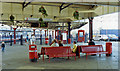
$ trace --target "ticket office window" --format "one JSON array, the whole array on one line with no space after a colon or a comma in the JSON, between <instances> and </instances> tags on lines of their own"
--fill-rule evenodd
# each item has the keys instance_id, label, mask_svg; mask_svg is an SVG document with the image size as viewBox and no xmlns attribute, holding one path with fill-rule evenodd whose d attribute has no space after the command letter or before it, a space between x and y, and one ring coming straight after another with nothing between
<instances>
[{"instance_id":1,"label":"ticket office window","mask_svg":"<svg viewBox=\"0 0 120 71\"><path fill-rule=\"evenodd\" d=\"M31 46L31 48L35 48L35 46Z\"/></svg>"}]
</instances>

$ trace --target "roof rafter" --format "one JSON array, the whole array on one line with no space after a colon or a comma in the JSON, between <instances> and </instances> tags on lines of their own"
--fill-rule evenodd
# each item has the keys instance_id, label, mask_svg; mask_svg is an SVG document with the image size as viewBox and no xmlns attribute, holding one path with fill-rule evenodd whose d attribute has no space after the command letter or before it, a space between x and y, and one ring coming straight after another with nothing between
<instances>
[{"instance_id":1,"label":"roof rafter","mask_svg":"<svg viewBox=\"0 0 120 71\"><path fill-rule=\"evenodd\" d=\"M68 7L74 3L71 3L63 7L63 5L66 3L62 3L60 7L60 11L59 12L60 14L62 10Z\"/></svg>"},{"instance_id":2,"label":"roof rafter","mask_svg":"<svg viewBox=\"0 0 120 71\"><path fill-rule=\"evenodd\" d=\"M25 1L22 3L22 10L24 10L24 8L28 6L30 4L32 4L30 3L34 0L32 0L26 4L25 5L26 1L27 0L23 0Z\"/></svg>"}]
</instances>

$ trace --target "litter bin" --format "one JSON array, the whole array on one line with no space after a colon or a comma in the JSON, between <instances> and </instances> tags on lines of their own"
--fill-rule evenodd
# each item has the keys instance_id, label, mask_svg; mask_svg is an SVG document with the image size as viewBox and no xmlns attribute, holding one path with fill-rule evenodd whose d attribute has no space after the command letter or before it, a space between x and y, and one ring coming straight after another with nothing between
<instances>
[{"instance_id":1,"label":"litter bin","mask_svg":"<svg viewBox=\"0 0 120 71\"><path fill-rule=\"evenodd\" d=\"M37 45L33 44L31 45L29 45L29 58L31 62L37 62L38 57L37 52Z\"/></svg>"},{"instance_id":2,"label":"litter bin","mask_svg":"<svg viewBox=\"0 0 120 71\"><path fill-rule=\"evenodd\" d=\"M45 43L47 46L49 39L48 41L48 37L46 38L45 39Z\"/></svg>"},{"instance_id":3,"label":"litter bin","mask_svg":"<svg viewBox=\"0 0 120 71\"><path fill-rule=\"evenodd\" d=\"M109 53L105 55L107 56L111 56L112 54L112 43L110 42L106 42L106 52L107 52Z\"/></svg>"}]
</instances>

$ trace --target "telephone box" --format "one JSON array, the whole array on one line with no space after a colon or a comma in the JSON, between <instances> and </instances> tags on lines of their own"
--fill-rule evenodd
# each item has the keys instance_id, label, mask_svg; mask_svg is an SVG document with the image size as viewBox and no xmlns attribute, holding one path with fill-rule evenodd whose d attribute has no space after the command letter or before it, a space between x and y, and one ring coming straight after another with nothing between
<instances>
[{"instance_id":1,"label":"telephone box","mask_svg":"<svg viewBox=\"0 0 120 71\"><path fill-rule=\"evenodd\" d=\"M31 45L29 45L29 58L31 62L37 62L38 57L37 52L37 45L33 44Z\"/></svg>"},{"instance_id":2,"label":"telephone box","mask_svg":"<svg viewBox=\"0 0 120 71\"><path fill-rule=\"evenodd\" d=\"M78 42L84 42L85 40L85 31L83 30L78 30Z\"/></svg>"}]
</instances>

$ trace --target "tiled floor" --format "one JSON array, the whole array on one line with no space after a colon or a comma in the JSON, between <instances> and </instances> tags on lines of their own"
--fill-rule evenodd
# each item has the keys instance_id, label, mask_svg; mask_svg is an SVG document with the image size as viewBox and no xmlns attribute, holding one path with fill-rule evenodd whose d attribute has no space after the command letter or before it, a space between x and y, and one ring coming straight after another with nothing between
<instances>
[{"instance_id":1,"label":"tiled floor","mask_svg":"<svg viewBox=\"0 0 120 71\"><path fill-rule=\"evenodd\" d=\"M12 45L14 46L9 46L9 45L8 43L6 49L4 53L2 53L2 65L3 69L118 69L118 42L112 42L113 53L111 57L106 57L106 56L104 53L101 57L97 56L88 56L88 57L87 61L86 58L83 53L82 55L81 53L81 57L79 60L78 56L76 62L74 58L75 57L70 57L70 60L67 60L67 58L59 58L51 59L49 64L48 59L45 59L44 63L42 60L42 58L37 61L39 62L34 63L30 62L29 59L29 55L28 51L29 51L28 45L24 45L22 46L18 44ZM98 44L102 44L104 47L105 49L105 42L101 42L99 41L94 43ZM39 52L40 52L40 48L45 46L47 45L37 45L38 51ZM80 45L85 44L83 43L77 43ZM69 45L70 46L73 46L71 45L73 44ZM68 45L64 45L67 46L68 46Z\"/></svg>"}]
</instances>

